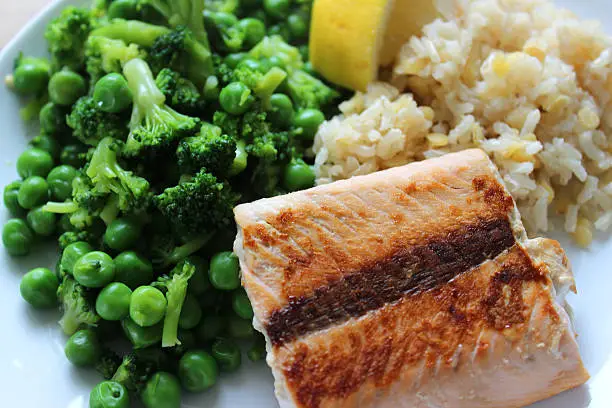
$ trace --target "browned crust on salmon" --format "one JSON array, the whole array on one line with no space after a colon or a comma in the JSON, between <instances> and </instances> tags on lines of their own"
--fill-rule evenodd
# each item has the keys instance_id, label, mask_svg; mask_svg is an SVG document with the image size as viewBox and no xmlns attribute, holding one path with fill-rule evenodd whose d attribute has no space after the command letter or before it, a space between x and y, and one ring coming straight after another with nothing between
<instances>
[{"instance_id":1,"label":"browned crust on salmon","mask_svg":"<svg viewBox=\"0 0 612 408\"><path fill-rule=\"evenodd\" d=\"M416 365L424 362L423 370L430 371L430 379L435 380L434 370L440 377L445 370L450 372L473 366L485 367L489 356L501 343L489 341L492 335L498 335L511 344L519 342L529 335L531 344L551 345L551 338L559 327L559 315L551 297L551 282L543 266L534 264L521 245L516 244L510 251L438 288L403 298L395 304L388 304L362 318L324 332L306 336L277 350L277 363L286 377L288 387L300 407L353 406L349 404L334 405L331 401L345 400L359 389L364 396L365 389L385 390L397 381L407 386L406 391L415 391L420 381L415 376ZM463 345L470 345L474 348L458 354Z\"/></svg>"},{"instance_id":2,"label":"browned crust on salmon","mask_svg":"<svg viewBox=\"0 0 612 408\"><path fill-rule=\"evenodd\" d=\"M242 261L245 287L262 300L256 306L259 321L265 322L274 311L287 306L291 300L312 296L317 289L332 284L344 276L359 270L365 270L380 259L388 259L406 248L417 247L429 242L440 241L459 228L477 227L478 223L507 219L515 210L512 199L498 180L489 160L482 151L473 150L439 159L392 169L372 175L275 198L268 199L237 207L235 212L244 254Z\"/></svg>"},{"instance_id":3,"label":"browned crust on salmon","mask_svg":"<svg viewBox=\"0 0 612 408\"><path fill-rule=\"evenodd\" d=\"M500 220L476 222L468 227L460 228L444 236L439 236L434 240L415 247L405 248L387 259L378 259L372 264L360 270L348 273L326 286L316 289L311 297L291 298L288 305L273 312L264 326L273 345L279 346L286 342L308 333L342 323L352 318L359 317L388 303L397 301L404 296L413 296L445 284L460 274L477 266L486 260L494 258L507 249L513 246L515 241L509 221L505 218ZM511 271L501 275L501 279L515 279Z\"/></svg>"}]
</instances>

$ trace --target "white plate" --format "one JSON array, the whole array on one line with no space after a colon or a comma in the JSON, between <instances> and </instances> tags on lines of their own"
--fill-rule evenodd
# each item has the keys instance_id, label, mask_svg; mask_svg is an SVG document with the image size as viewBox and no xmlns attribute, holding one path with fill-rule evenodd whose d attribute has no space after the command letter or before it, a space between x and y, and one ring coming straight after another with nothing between
<instances>
[{"instance_id":1,"label":"white plate","mask_svg":"<svg viewBox=\"0 0 612 408\"><path fill-rule=\"evenodd\" d=\"M72 368L63 354L64 337L56 325L58 312L35 312L20 299L18 288L20 278L29 268L54 265L56 254L41 249L39 258L12 259L0 248L0 373L1 407L14 408L74 408L87 407L89 391L100 380L96 373ZM562 239L574 267L580 294L569 299L574 307L579 340L584 359L592 377L588 385L535 405L531 408L612 408L612 292L612 239L595 243L590 251L580 251ZM201 396L190 395L184 398L184 407L276 407L271 374L265 364L252 364L246 359L239 373L224 376L213 390ZM17 178L14 167L15 161L36 131L23 125L18 116L20 101L0 85L0 187ZM13 59L21 49L28 55L44 55L46 46L43 36L45 24L68 4L87 4L87 0L67 0L55 3L29 24L0 54L0 78L11 72ZM558 2L586 18L602 18L608 32L612 33L612 18L609 0L559 0ZM3 207L0 211L0 222L4 223L8 216Z\"/></svg>"}]
</instances>

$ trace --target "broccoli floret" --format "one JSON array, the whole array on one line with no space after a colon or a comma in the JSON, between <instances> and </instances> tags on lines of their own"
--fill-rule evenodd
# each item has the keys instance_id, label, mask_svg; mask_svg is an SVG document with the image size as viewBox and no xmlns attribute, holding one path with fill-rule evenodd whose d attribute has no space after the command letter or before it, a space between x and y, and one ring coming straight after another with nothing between
<instances>
[{"instance_id":1,"label":"broccoli floret","mask_svg":"<svg viewBox=\"0 0 612 408\"><path fill-rule=\"evenodd\" d=\"M124 149L124 155L135 157L143 155L153 157L161 153L166 153L168 149L175 149L178 141L185 137L195 134L199 129L199 119L180 114L165 104L165 96L156 85L151 71L146 62L140 59L133 59L124 66L124 73L134 97L134 104L130 128L130 133Z\"/></svg>"},{"instance_id":2,"label":"broccoli floret","mask_svg":"<svg viewBox=\"0 0 612 408\"><path fill-rule=\"evenodd\" d=\"M173 347L181 344L178 338L178 328L180 315L187 291L189 281L195 272L196 268L190 261L186 260L174 268L169 275L161 277L151 285L165 292L167 303L167 308L163 324L162 343L162 347Z\"/></svg>"},{"instance_id":3,"label":"broccoli floret","mask_svg":"<svg viewBox=\"0 0 612 408\"><path fill-rule=\"evenodd\" d=\"M245 64L239 64L239 66L233 71L232 80L244 83L260 98L265 109L269 106L269 100L272 95L287 77L287 73L283 70L277 67L273 67L264 74L259 71L252 68Z\"/></svg>"},{"instance_id":4,"label":"broccoli floret","mask_svg":"<svg viewBox=\"0 0 612 408\"><path fill-rule=\"evenodd\" d=\"M77 242L86 242L95 245L100 241L100 235L94 234L90 231L87 230L83 231L72 231L64 232L58 239L59 245L62 250L71 244Z\"/></svg>"},{"instance_id":5,"label":"broccoli floret","mask_svg":"<svg viewBox=\"0 0 612 408\"><path fill-rule=\"evenodd\" d=\"M83 173L74 178L72 185L73 189L73 201L78 207L80 209L84 210L86 214L98 214L105 206L108 200L109 193L99 191L95 189L93 184L87 175ZM74 225L73 219L71 216L71 221Z\"/></svg>"},{"instance_id":6,"label":"broccoli floret","mask_svg":"<svg viewBox=\"0 0 612 408\"><path fill-rule=\"evenodd\" d=\"M296 106L303 109L310 108L322 109L334 102L340 95L337 91L331 88L321 81L303 70L304 63L298 48L292 46L288 44L279 36L273 36L265 38L249 52L249 56L259 60L267 58L275 57L281 60L286 68L288 75L286 85L287 91Z\"/></svg>"},{"instance_id":7,"label":"broccoli floret","mask_svg":"<svg viewBox=\"0 0 612 408\"><path fill-rule=\"evenodd\" d=\"M195 40L208 49L209 49L207 34L204 25L203 17L204 9L204 0L142 0L142 4L148 4L158 11L167 21L171 27L184 26L188 28L193 34ZM212 65L201 68L206 69L212 69ZM207 64L211 64L210 59Z\"/></svg>"},{"instance_id":8,"label":"broccoli floret","mask_svg":"<svg viewBox=\"0 0 612 408\"><path fill-rule=\"evenodd\" d=\"M187 174L194 174L204 168L213 174L219 177L225 176L233 161L236 154L236 140L232 137L222 133L222 129L212 124L205 123L202 127L199 135L184 139L180 143L176 153L181 171Z\"/></svg>"},{"instance_id":9,"label":"broccoli floret","mask_svg":"<svg viewBox=\"0 0 612 408\"><path fill-rule=\"evenodd\" d=\"M340 95L337 91L328 86L320 80L302 70L295 70L289 74L287 81L288 92L291 98L297 107L304 109L313 108L322 110L333 103Z\"/></svg>"},{"instance_id":10,"label":"broccoli floret","mask_svg":"<svg viewBox=\"0 0 612 408\"><path fill-rule=\"evenodd\" d=\"M275 57L281 60L284 66L289 70L294 70L301 69L304 64L302 57L298 49L286 43L281 36L275 35L276 36L265 37L262 41L249 51L249 56L254 59L259 60Z\"/></svg>"},{"instance_id":11,"label":"broccoli floret","mask_svg":"<svg viewBox=\"0 0 612 408\"><path fill-rule=\"evenodd\" d=\"M197 116L201 116L204 112L205 106L205 102L197 88L192 82L182 77L179 73L167 68L163 68L156 77L156 85L166 98L166 103L173 108L186 114Z\"/></svg>"},{"instance_id":12,"label":"broccoli floret","mask_svg":"<svg viewBox=\"0 0 612 408\"><path fill-rule=\"evenodd\" d=\"M106 380L110 380L118 369L122 362L122 360L117 354L112 351L108 349L103 349L100 357L96 363L95 366L96 371Z\"/></svg>"},{"instance_id":13,"label":"broccoli floret","mask_svg":"<svg viewBox=\"0 0 612 408\"><path fill-rule=\"evenodd\" d=\"M120 383L130 391L139 394L143 389L147 381L159 368L153 362L138 358L137 354L133 352L124 357L123 360L112 377L112 380Z\"/></svg>"},{"instance_id":14,"label":"broccoli floret","mask_svg":"<svg viewBox=\"0 0 612 408\"><path fill-rule=\"evenodd\" d=\"M104 138L98 145L94 152L86 172L92 183L94 192L104 194L110 194L115 198L110 201L111 205L124 212L131 213L146 211L149 205L151 197L148 181L135 175L130 171L123 169L118 162L117 153L122 148L121 143L111 138ZM106 208L101 211L113 211L110 209Z\"/></svg>"},{"instance_id":15,"label":"broccoli floret","mask_svg":"<svg viewBox=\"0 0 612 408\"><path fill-rule=\"evenodd\" d=\"M226 134L235 138L239 138L241 130L241 117L237 116L231 115L223 111L216 111L213 116L213 124L221 128L224 134Z\"/></svg>"},{"instance_id":16,"label":"broccoli floret","mask_svg":"<svg viewBox=\"0 0 612 408\"><path fill-rule=\"evenodd\" d=\"M159 72L164 68L170 68L175 71L179 72L199 87L203 87L208 77L214 73L214 69L212 55L208 47L203 45L195 39L191 31L184 27L180 26L175 29L164 34L158 37L152 45L149 51L149 56L148 60L151 64L152 68L155 72Z\"/></svg>"},{"instance_id":17,"label":"broccoli floret","mask_svg":"<svg viewBox=\"0 0 612 408\"><path fill-rule=\"evenodd\" d=\"M58 289L57 295L60 302L63 313L59 323L66 335L72 335L83 326L96 326L101 318L96 314L93 306L86 297L85 289L80 285L69 275L65 275Z\"/></svg>"},{"instance_id":18,"label":"broccoli floret","mask_svg":"<svg viewBox=\"0 0 612 408\"><path fill-rule=\"evenodd\" d=\"M89 34L96 24L94 16L90 10L71 6L64 9L61 14L48 25L45 32L45 37L48 43L49 49L54 67L57 70L67 67L74 71L80 71L83 67L85 56L85 44Z\"/></svg>"},{"instance_id":19,"label":"broccoli floret","mask_svg":"<svg viewBox=\"0 0 612 408\"><path fill-rule=\"evenodd\" d=\"M120 73L124 64L130 60L136 58L145 58L147 54L135 44L128 45L123 41L100 36L90 36L86 44L86 69L90 77L92 87L102 76L108 73Z\"/></svg>"},{"instance_id":20,"label":"broccoli floret","mask_svg":"<svg viewBox=\"0 0 612 408\"><path fill-rule=\"evenodd\" d=\"M239 198L231 189L229 185L219 182L214 175L202 170L192 178L174 187L168 188L161 194L155 197L155 202L159 210L167 217L172 219L180 231L191 235L195 235L226 227L233 222L232 210Z\"/></svg>"},{"instance_id":21,"label":"broccoli floret","mask_svg":"<svg viewBox=\"0 0 612 408\"><path fill-rule=\"evenodd\" d=\"M67 125L72 128L74 137L86 144L95 147L102 138L107 137L124 140L127 134L127 120L125 115L103 112L99 107L92 97L85 96L79 99L74 105L70 114L67 118Z\"/></svg>"}]
</instances>

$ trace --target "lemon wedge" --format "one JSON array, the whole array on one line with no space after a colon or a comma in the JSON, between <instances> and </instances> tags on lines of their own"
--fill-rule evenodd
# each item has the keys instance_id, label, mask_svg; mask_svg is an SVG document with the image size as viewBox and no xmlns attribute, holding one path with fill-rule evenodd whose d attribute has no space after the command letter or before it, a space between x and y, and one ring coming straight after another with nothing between
<instances>
[{"instance_id":1,"label":"lemon wedge","mask_svg":"<svg viewBox=\"0 0 612 408\"><path fill-rule=\"evenodd\" d=\"M439 11L435 0L314 0L310 37L310 58L314 68L327 79L332 82L350 89L364 91L369 83L376 79L379 67L391 64L402 46L412 36L420 33L423 26L429 23L439 16Z\"/></svg>"}]
</instances>

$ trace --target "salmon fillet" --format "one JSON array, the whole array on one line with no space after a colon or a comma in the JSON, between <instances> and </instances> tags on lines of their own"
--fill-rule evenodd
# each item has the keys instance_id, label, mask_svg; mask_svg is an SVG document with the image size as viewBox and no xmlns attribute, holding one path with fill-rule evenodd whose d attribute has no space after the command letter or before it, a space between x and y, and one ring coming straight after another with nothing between
<instances>
[{"instance_id":1,"label":"salmon fillet","mask_svg":"<svg viewBox=\"0 0 612 408\"><path fill-rule=\"evenodd\" d=\"M234 249L240 259L243 284L255 310L254 326L267 337L268 361L274 374L276 394L281 407L506 408L521 407L585 383L589 377L581 359L571 321L565 307L565 294L575 288L570 266L558 242L546 239L528 240L516 208L490 159L481 151L475 149L240 206L234 210L239 230Z\"/></svg>"}]
</instances>

